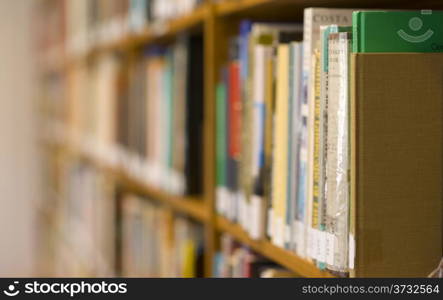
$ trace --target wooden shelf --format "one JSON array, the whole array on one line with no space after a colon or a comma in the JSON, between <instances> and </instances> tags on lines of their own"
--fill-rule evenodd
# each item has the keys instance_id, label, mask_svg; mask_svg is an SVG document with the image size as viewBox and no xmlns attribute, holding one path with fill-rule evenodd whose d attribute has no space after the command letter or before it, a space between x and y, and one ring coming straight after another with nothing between
<instances>
[{"instance_id":1,"label":"wooden shelf","mask_svg":"<svg viewBox=\"0 0 443 300\"><path fill-rule=\"evenodd\" d=\"M171 207L175 211L191 217L194 219L204 223L209 219L209 214L205 204L201 197L175 196L156 188L147 185L137 179L132 178L129 174L122 170L104 167L117 178L119 182L132 191L139 193L146 196L151 200L160 201Z\"/></svg>"},{"instance_id":2,"label":"wooden shelf","mask_svg":"<svg viewBox=\"0 0 443 300\"><path fill-rule=\"evenodd\" d=\"M202 197L189 197L175 196L168 193L157 188L153 187L130 175L124 168L111 166L96 158L81 151L78 147L67 144L54 141L43 140L42 145L50 147L55 147L59 150L67 152L71 155L79 158L113 176L119 184L132 191L146 196L155 201L159 201L167 205L177 212L189 216L198 221L209 224L213 212L207 206ZM225 218L220 216L215 216L215 229L221 233L228 233L236 240L248 246L258 253L300 275L304 277L335 277L328 272L322 271L310 262L303 259L291 252L276 246L266 240L253 240L246 231L238 225L231 222Z\"/></svg>"},{"instance_id":3,"label":"wooden shelf","mask_svg":"<svg viewBox=\"0 0 443 300\"><path fill-rule=\"evenodd\" d=\"M204 66L205 70L204 95L203 163L204 167L203 195L199 197L179 197L153 187L121 166L107 163L95 155L90 155L79 149L78 145L62 142L44 141L45 145L54 145L77 158L84 160L111 175L120 184L130 190L144 195L153 200L163 202L177 212L191 217L201 222L204 227L205 273L208 277L212 275L213 257L217 249L218 233L226 233L258 253L304 277L335 277L328 272L320 270L311 262L301 258L291 252L276 246L266 240L254 240L239 226L220 216L216 216L215 207L215 134L216 107L215 93L221 66L225 63L228 47L227 42L230 36L238 32L238 21L244 19L301 22L304 7L372 7L390 8L395 7L412 8L425 5L434 9L443 8L443 4L435 0L426 0L414 3L406 3L402 0L235 0L214 1L208 0L189 14L169 21L148 26L140 34L127 34L121 38L108 43L92 46L84 54L73 57L60 56L61 51L53 51L50 56L51 60L42 66L44 73L53 72L62 72L74 64L83 63L101 54L116 51L120 51L130 55L144 45L165 43L175 39L182 32L201 30L204 38Z\"/></svg>"},{"instance_id":4,"label":"wooden shelf","mask_svg":"<svg viewBox=\"0 0 443 300\"><path fill-rule=\"evenodd\" d=\"M304 277L335 277L328 272L320 270L310 262L303 259L291 252L276 246L265 240L254 240L249 237L248 233L243 230L240 226L229 221L225 218L217 215L216 222L217 231L229 233L234 239L248 246L255 251L260 254L275 262Z\"/></svg>"},{"instance_id":5,"label":"wooden shelf","mask_svg":"<svg viewBox=\"0 0 443 300\"><path fill-rule=\"evenodd\" d=\"M54 141L43 140L41 144L48 147L54 147L71 155L79 158L113 176L119 184L132 191L148 197L151 200L162 202L169 206L175 211L191 217L196 220L204 223L209 220L209 210L202 197L192 196L179 196L171 194L158 188L153 187L139 179L134 177L122 167L117 167L109 165L102 161L92 156L81 151L78 147L67 144Z\"/></svg>"},{"instance_id":6,"label":"wooden shelf","mask_svg":"<svg viewBox=\"0 0 443 300\"><path fill-rule=\"evenodd\" d=\"M224 1L220 1L222 2L216 4L216 12L218 16L222 16L240 12L254 7L272 2L276 2L275 1L269 0L238 0L234 1L230 0L226 0Z\"/></svg>"},{"instance_id":7,"label":"wooden shelf","mask_svg":"<svg viewBox=\"0 0 443 300\"><path fill-rule=\"evenodd\" d=\"M209 11L210 5L209 3L204 3L189 14L182 16L176 18L168 21L156 23L145 28L141 33L135 34L126 34L123 38L100 45L94 45L85 53L72 57L51 56L55 62L50 62L44 64L46 65L45 70L46 74L62 70L68 66L91 59L93 57L105 52L116 51L126 51L140 46L158 43L162 43L177 36L180 32L190 31L202 27Z\"/></svg>"},{"instance_id":8,"label":"wooden shelf","mask_svg":"<svg viewBox=\"0 0 443 300\"><path fill-rule=\"evenodd\" d=\"M152 44L156 42L160 42L166 39L173 37L182 32L194 29L200 26L202 26L209 10L208 4L203 4L189 14L172 20L168 22L164 23L155 24L146 28L142 34L129 36L113 45L110 45L109 49L122 48L129 48L145 44Z\"/></svg>"},{"instance_id":9,"label":"wooden shelf","mask_svg":"<svg viewBox=\"0 0 443 300\"><path fill-rule=\"evenodd\" d=\"M124 168L111 166L104 163L95 158L83 153L79 153L80 157L90 163L101 169L107 173L112 175L122 185L130 190L148 197L152 200L160 201L171 207L176 212L184 214L204 223L209 219L209 212L202 197L194 197L173 195L167 192L149 185L137 178L135 178L127 172Z\"/></svg>"}]
</instances>

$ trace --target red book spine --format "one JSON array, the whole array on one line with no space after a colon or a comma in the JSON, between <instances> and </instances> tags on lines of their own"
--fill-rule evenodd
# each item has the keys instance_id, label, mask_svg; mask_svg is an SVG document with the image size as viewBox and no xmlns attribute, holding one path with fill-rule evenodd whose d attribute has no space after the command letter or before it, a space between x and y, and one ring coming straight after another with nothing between
<instances>
[{"instance_id":1,"label":"red book spine","mask_svg":"<svg viewBox=\"0 0 443 300\"><path fill-rule=\"evenodd\" d=\"M241 136L241 106L240 83L240 70L238 62L235 61L230 63L229 68L229 114L230 118L229 127L229 156L235 159L238 159L240 154Z\"/></svg>"}]
</instances>

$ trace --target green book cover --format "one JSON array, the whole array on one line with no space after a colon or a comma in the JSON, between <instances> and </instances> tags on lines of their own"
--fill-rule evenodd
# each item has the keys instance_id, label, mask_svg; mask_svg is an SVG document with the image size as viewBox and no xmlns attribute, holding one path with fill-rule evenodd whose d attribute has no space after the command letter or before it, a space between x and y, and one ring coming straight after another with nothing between
<instances>
[{"instance_id":1,"label":"green book cover","mask_svg":"<svg viewBox=\"0 0 443 300\"><path fill-rule=\"evenodd\" d=\"M359 11L353 13L353 52L361 52L365 53L374 52L443 52L443 11L422 10L420 11Z\"/></svg>"},{"instance_id":2,"label":"green book cover","mask_svg":"<svg viewBox=\"0 0 443 300\"><path fill-rule=\"evenodd\" d=\"M224 83L219 83L216 88L216 109L217 113L216 118L216 169L217 167L216 176L216 180L217 186L226 186L225 177L226 179L226 148L227 150L226 141L226 87Z\"/></svg>"}]
</instances>

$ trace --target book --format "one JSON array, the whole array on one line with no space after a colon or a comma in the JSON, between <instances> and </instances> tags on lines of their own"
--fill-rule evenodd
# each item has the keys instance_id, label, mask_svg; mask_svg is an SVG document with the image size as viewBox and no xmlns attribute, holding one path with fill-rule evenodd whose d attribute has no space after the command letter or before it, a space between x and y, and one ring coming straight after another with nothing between
<instances>
[{"instance_id":1,"label":"book","mask_svg":"<svg viewBox=\"0 0 443 300\"><path fill-rule=\"evenodd\" d=\"M122 218L121 222L122 242L122 251L121 255L122 275L132 277L179 277L183 278L194 277L202 277L202 256L201 247L203 239L201 226L183 217L174 215L172 211L161 205L139 196L132 194L124 194L121 199L122 203Z\"/></svg>"},{"instance_id":2,"label":"book","mask_svg":"<svg viewBox=\"0 0 443 300\"><path fill-rule=\"evenodd\" d=\"M217 84L216 93L216 161L217 159L216 168L216 210L221 215L227 215L227 202L228 198L227 183L227 118L227 88L225 82L221 82ZM224 72L223 73L222 77L225 77Z\"/></svg>"},{"instance_id":3,"label":"book","mask_svg":"<svg viewBox=\"0 0 443 300\"><path fill-rule=\"evenodd\" d=\"M273 137L272 180L271 195L273 220L272 229L272 242L282 247L289 247L290 241L290 214L293 200L288 194L288 186L293 183L288 181L290 160L289 151L290 144L288 137L290 133L292 117L290 87L292 83L291 54L291 42L297 39L297 32L286 32L282 31L279 35L279 43L276 47L276 66L275 73L276 79L275 96L275 114L273 118Z\"/></svg>"},{"instance_id":4,"label":"book","mask_svg":"<svg viewBox=\"0 0 443 300\"><path fill-rule=\"evenodd\" d=\"M371 53L372 52L443 52L443 32L440 25L443 21L443 11L422 10L420 11L362 11L354 12L353 17L353 52ZM377 30L377 34L373 33ZM383 27L383 30L378 30Z\"/></svg>"},{"instance_id":5,"label":"book","mask_svg":"<svg viewBox=\"0 0 443 300\"><path fill-rule=\"evenodd\" d=\"M326 194L328 189L327 182L328 154L328 111L329 95L330 89L336 89L337 86L334 81L334 86L330 86L329 69L329 53L331 49L329 41L329 37L332 33L343 32L350 32L352 28L345 26L329 25L327 26L321 26L320 31L321 35L320 44L320 88L319 111L319 119L318 142L319 146L318 153L318 164L319 174L317 178L318 196L318 209L317 228L320 232L316 234L319 238L318 244L320 245L317 260L320 268L325 268L325 263L330 247L329 243L331 239L324 232L326 228L326 211L328 207L328 203L329 199ZM333 112L333 118L335 118L337 112ZM348 74L343 77L348 79ZM340 63L344 63L343 59Z\"/></svg>"},{"instance_id":6,"label":"book","mask_svg":"<svg viewBox=\"0 0 443 300\"><path fill-rule=\"evenodd\" d=\"M55 236L55 249L59 249L54 256L56 269L55 274L73 276L115 276L115 263L117 255L113 246L116 238L115 227L115 218L116 208L114 200L114 189L109 176L84 162L74 161L61 160L59 167L59 180L64 183L59 190L56 212L59 220L57 228L53 228ZM71 256L67 256L64 251L67 246L71 249ZM63 240L58 239L59 236L64 236Z\"/></svg>"},{"instance_id":7,"label":"book","mask_svg":"<svg viewBox=\"0 0 443 300\"><path fill-rule=\"evenodd\" d=\"M272 179L273 225L272 242L281 247L284 247L285 236L286 204L287 183L288 147L287 141L288 131L288 124L289 96L288 92L289 88L289 44L280 44L277 49L276 74L278 79L276 88L275 109L274 141Z\"/></svg>"},{"instance_id":8,"label":"book","mask_svg":"<svg viewBox=\"0 0 443 300\"><path fill-rule=\"evenodd\" d=\"M316 144L318 146L320 137L319 132L315 133L315 110L320 108L315 102L314 90L315 88L315 78L312 66L312 62L315 49L320 50L320 26L331 25L348 26L352 24L352 9L308 8L304 10L303 59L303 85L304 91L303 122L302 135L306 140L302 141L301 156L299 174L299 190L297 203L304 208L305 228L307 238L305 251L300 249L299 255L310 257L313 244L317 244L316 238L317 234L312 229L317 230L318 218L318 180L316 180L316 191L314 191L314 173L317 174L316 178L319 179L319 153L314 150ZM315 148L319 151L319 146ZM312 221L315 224L313 228ZM320 116L318 111L317 117Z\"/></svg>"},{"instance_id":9,"label":"book","mask_svg":"<svg viewBox=\"0 0 443 300\"><path fill-rule=\"evenodd\" d=\"M441 143L435 143L442 135L442 79L443 56L439 53L353 53L351 57L351 185L351 224L351 228L355 241L355 261L353 275L358 277L397 276L426 276L435 266L441 258L442 241L441 237L442 227L442 192L441 188L442 168L442 152ZM399 251L398 245L408 245Z\"/></svg>"},{"instance_id":10,"label":"book","mask_svg":"<svg viewBox=\"0 0 443 300\"><path fill-rule=\"evenodd\" d=\"M274 97L273 82L272 78L274 71L272 63L268 63L274 59L275 50L282 34L287 41L300 37L301 29L298 24L253 23L251 31L250 43L251 61L249 62L250 76L250 80L253 85L251 96L252 110L250 113L252 116L250 121L252 124L252 143L245 142L251 146L249 150L251 158L251 171L249 179L252 190L251 189L252 196L246 193L250 198L248 208L249 209L247 226L252 237L257 239L265 235L265 217L267 207L265 197L265 189L264 182L266 180L266 160L271 158L265 154L266 138L272 138L266 136L266 119L273 119L272 105L267 104L266 102L272 102Z\"/></svg>"},{"instance_id":11,"label":"book","mask_svg":"<svg viewBox=\"0 0 443 300\"><path fill-rule=\"evenodd\" d=\"M252 237L256 239L264 236L264 222L263 213L266 208L264 202L263 178L264 168L264 130L266 114L265 98L266 88L264 85L268 65L267 62L272 55L272 38L269 34L263 33L259 35L255 33L256 45L252 48L254 60L254 65L252 77L253 86L252 97L253 108L252 119L253 134L252 141L252 147L251 176L253 188L250 203L251 214L250 231ZM254 31L258 28L254 26Z\"/></svg>"},{"instance_id":12,"label":"book","mask_svg":"<svg viewBox=\"0 0 443 300\"><path fill-rule=\"evenodd\" d=\"M226 134L227 153L226 176L226 189L217 185L217 210L242 226L255 240L265 236L269 228L266 224L272 224L271 217L268 211L272 206L271 195L272 159L275 89L276 78L274 69L276 50L280 40L285 43L301 38L301 26L296 24L266 23L243 21L240 27L240 34L232 38L230 42L228 59L226 70L218 86L220 92L225 85L227 98L226 123L228 127ZM217 93L220 101L222 93ZM283 213L286 220L286 209ZM286 230L289 237L289 226ZM219 155L219 163L223 156ZM220 109L222 104L218 101ZM217 151L222 151L222 146ZM287 201L286 196L282 201ZM220 122L219 128L223 127Z\"/></svg>"},{"instance_id":13,"label":"book","mask_svg":"<svg viewBox=\"0 0 443 300\"><path fill-rule=\"evenodd\" d=\"M184 113L186 113L186 152L185 175L186 180L185 189L185 194L202 194L203 167L202 163L203 151L203 110L204 106L203 97L203 87L202 83L205 77L203 63L203 38L197 35L189 36L188 53L188 58L187 65L193 67L188 67L186 73L187 82L186 91L186 107Z\"/></svg>"},{"instance_id":14,"label":"book","mask_svg":"<svg viewBox=\"0 0 443 300\"><path fill-rule=\"evenodd\" d=\"M129 19L129 27L132 32L141 32L144 28L150 21L150 0L130 0L128 17Z\"/></svg>"},{"instance_id":15,"label":"book","mask_svg":"<svg viewBox=\"0 0 443 300\"><path fill-rule=\"evenodd\" d=\"M187 137L186 126L186 120L187 112L186 108L187 102L187 98L186 93L182 92L187 90L187 77L189 65L188 66L189 45L189 37L185 35L181 35L177 38L177 42L173 50L173 66L174 70L172 78L172 83L174 94L173 120L171 138L172 138L171 143L173 143L173 154L171 158L171 164L174 171L175 180L179 185L184 183L183 174L185 174L186 150Z\"/></svg>"},{"instance_id":16,"label":"book","mask_svg":"<svg viewBox=\"0 0 443 300\"><path fill-rule=\"evenodd\" d=\"M230 53L228 71L228 112L229 116L228 121L229 130L228 137L228 176L229 180L228 182L230 203L229 206L228 217L233 221L238 220L239 216L239 170L241 147L241 112L242 108L240 84L239 41L237 37L230 40Z\"/></svg>"},{"instance_id":17,"label":"book","mask_svg":"<svg viewBox=\"0 0 443 300\"><path fill-rule=\"evenodd\" d=\"M288 151L288 177L287 200L289 204L286 214L286 226L289 232L289 236L286 241L286 248L295 251L303 233L299 232L299 224L297 198L299 188L298 183L299 160L300 156L302 119L301 112L303 92L302 83L302 78L303 46L302 42L291 42L290 47L289 93L289 106L288 115L289 122Z\"/></svg>"},{"instance_id":18,"label":"book","mask_svg":"<svg viewBox=\"0 0 443 300\"><path fill-rule=\"evenodd\" d=\"M349 78L349 61L352 38L350 32L343 32L329 34L329 46L328 57L329 65L328 72L329 82L327 115L328 113L327 126L327 164L326 173L327 193L325 209L325 229L327 233L328 249L333 251L326 255L328 268L334 271L346 273L348 270L349 214L349 171L350 167L349 162L349 129L349 86L348 82Z\"/></svg>"},{"instance_id":19,"label":"book","mask_svg":"<svg viewBox=\"0 0 443 300\"><path fill-rule=\"evenodd\" d=\"M309 256L316 261L321 260L321 253L322 249L321 244L321 238L319 232L319 187L320 171L319 167L320 141L320 97L321 93L320 80L321 65L320 52L319 48L316 48L312 57L312 63L314 90L314 101L311 105L310 110L310 114L313 114L313 128L311 128L311 133L313 142L313 146L310 150L312 161L311 160L312 174L312 194L310 210L308 221L309 226L307 239L308 243L307 247Z\"/></svg>"}]
</instances>

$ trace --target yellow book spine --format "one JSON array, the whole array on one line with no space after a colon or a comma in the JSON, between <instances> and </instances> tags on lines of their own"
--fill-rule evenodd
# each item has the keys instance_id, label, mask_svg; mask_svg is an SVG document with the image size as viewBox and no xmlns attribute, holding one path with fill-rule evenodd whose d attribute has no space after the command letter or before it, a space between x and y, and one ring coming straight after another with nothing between
<instances>
[{"instance_id":1,"label":"yellow book spine","mask_svg":"<svg viewBox=\"0 0 443 300\"><path fill-rule=\"evenodd\" d=\"M285 218L286 212L287 171L288 131L289 88L289 45L283 44L278 46L277 57L277 76L276 99L276 109L274 133L274 152L272 197L274 217L273 231L273 242L277 245L283 247L284 243Z\"/></svg>"}]
</instances>

